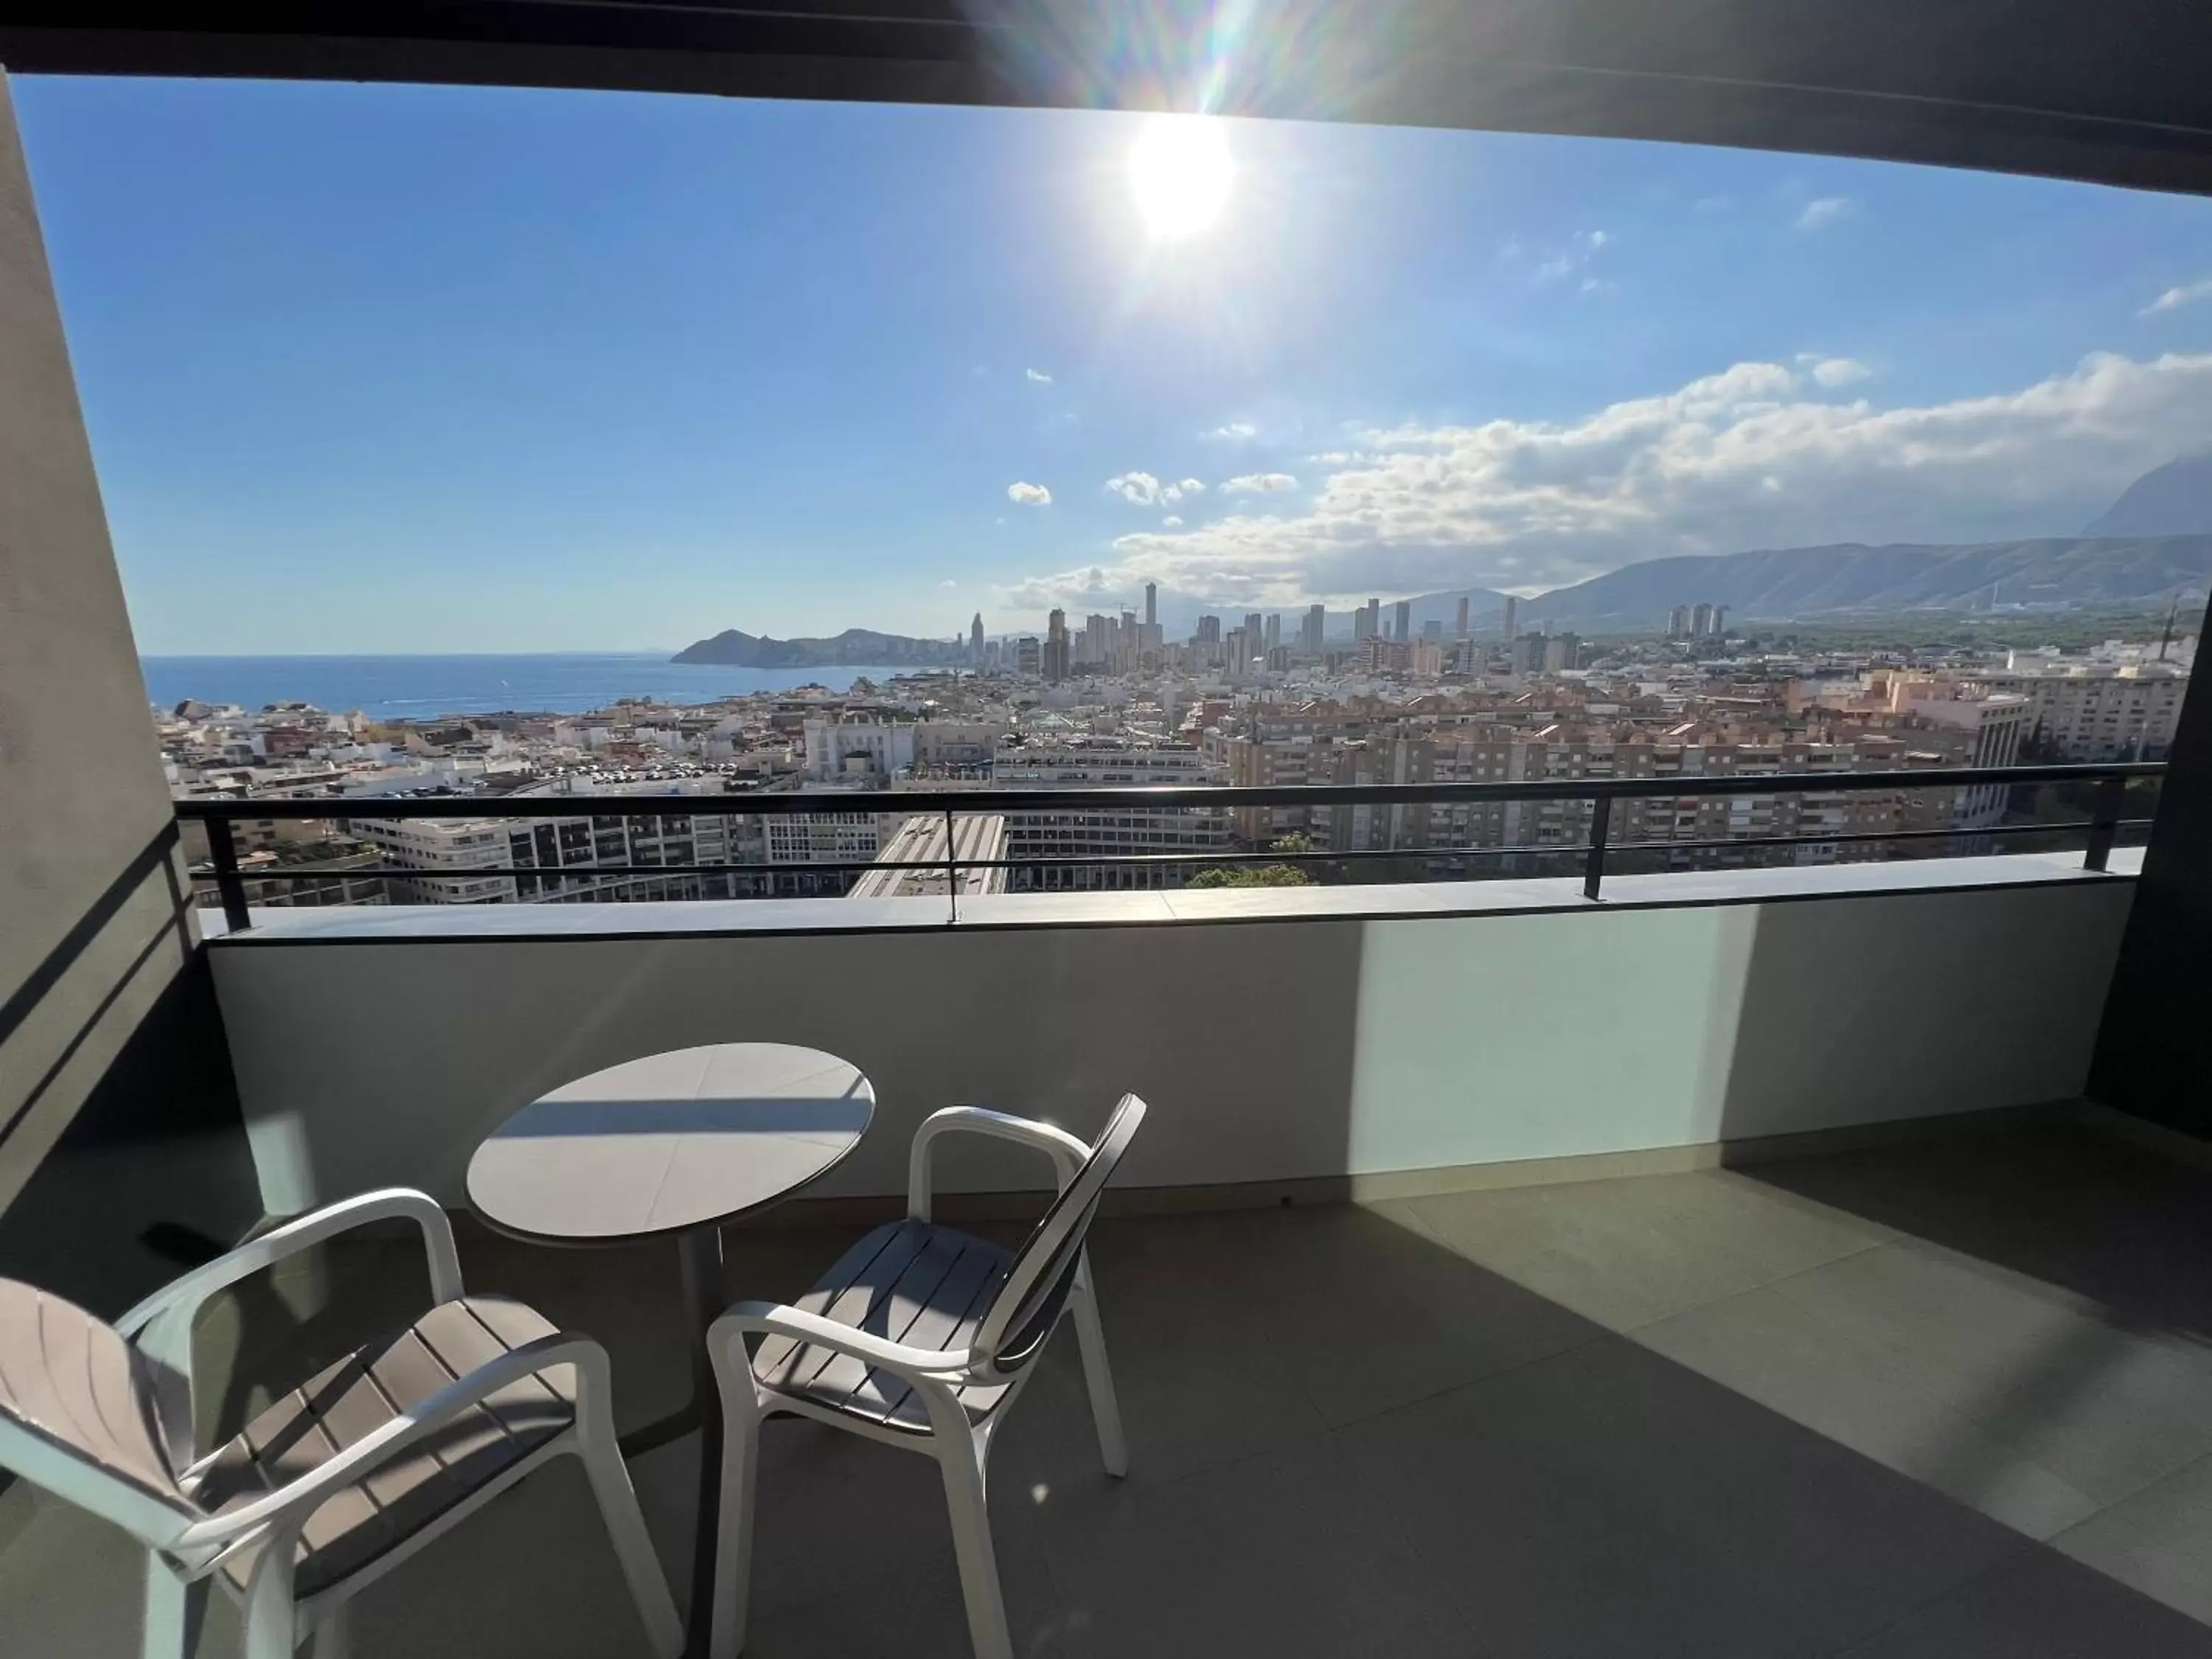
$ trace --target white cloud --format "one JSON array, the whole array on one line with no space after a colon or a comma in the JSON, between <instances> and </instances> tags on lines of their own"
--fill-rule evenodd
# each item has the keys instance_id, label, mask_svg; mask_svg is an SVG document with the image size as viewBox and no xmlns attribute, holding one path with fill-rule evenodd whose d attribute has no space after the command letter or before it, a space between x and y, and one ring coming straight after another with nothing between
<instances>
[{"instance_id":1,"label":"white cloud","mask_svg":"<svg viewBox=\"0 0 2212 1659\"><path fill-rule=\"evenodd\" d=\"M1156 505L1161 498L1161 486L1158 479L1147 472L1130 471L1109 479L1104 487L1107 491L1133 505Z\"/></svg>"},{"instance_id":2,"label":"white cloud","mask_svg":"<svg viewBox=\"0 0 2212 1659\"><path fill-rule=\"evenodd\" d=\"M1619 290L1619 284L1609 279L1596 277L1586 277L1580 283L1578 291L1584 295L1595 295L1615 292Z\"/></svg>"},{"instance_id":3,"label":"white cloud","mask_svg":"<svg viewBox=\"0 0 2212 1659\"><path fill-rule=\"evenodd\" d=\"M1862 381L1869 377L1872 372L1863 363L1854 359L1838 357L1816 358L1812 362L1809 372L1816 383L1822 386L1834 388Z\"/></svg>"},{"instance_id":4,"label":"white cloud","mask_svg":"<svg viewBox=\"0 0 2212 1659\"><path fill-rule=\"evenodd\" d=\"M1129 471L1106 481L1105 489L1131 504L1143 506L1171 505L1204 493L1208 486L1194 477L1164 483L1148 472Z\"/></svg>"},{"instance_id":5,"label":"white cloud","mask_svg":"<svg viewBox=\"0 0 2212 1659\"><path fill-rule=\"evenodd\" d=\"M1125 593L1149 580L1203 605L1284 605L1477 584L1530 592L1651 557L1836 542L1951 541L2069 533L2142 472L2165 461L2212 422L2212 353L2136 360L2106 353L2025 387L1933 404L1888 408L1826 396L1817 367L1748 362L1659 394L1616 403L1563 422L1496 418L1465 426L1413 425L1358 434L1298 505L1255 501L1208 524L1144 531L1117 538L1111 564L1021 583L1023 595L1069 594L1079 576ZM1242 494L1263 474L1221 484L1224 494Z\"/></svg>"},{"instance_id":6,"label":"white cloud","mask_svg":"<svg viewBox=\"0 0 2212 1659\"><path fill-rule=\"evenodd\" d=\"M2205 279L2187 284L2169 288L2139 312L2138 317L2147 317L2174 310L2212 296L2212 279Z\"/></svg>"},{"instance_id":7,"label":"white cloud","mask_svg":"<svg viewBox=\"0 0 2212 1659\"><path fill-rule=\"evenodd\" d=\"M1009 500L1019 505L1030 506L1049 505L1053 498L1049 490L1046 486L1023 482L1017 482L1008 486L1006 493Z\"/></svg>"},{"instance_id":8,"label":"white cloud","mask_svg":"<svg viewBox=\"0 0 2212 1659\"><path fill-rule=\"evenodd\" d=\"M1602 230L1593 230L1577 234L1569 239L1567 245L1535 267L1534 276L1538 283L1555 281L1569 275L1588 264L1593 256L1608 246L1613 239Z\"/></svg>"},{"instance_id":9,"label":"white cloud","mask_svg":"<svg viewBox=\"0 0 2212 1659\"><path fill-rule=\"evenodd\" d=\"M1053 384L1053 376L1032 368L1025 369L1025 378L1031 383L1048 385Z\"/></svg>"},{"instance_id":10,"label":"white cloud","mask_svg":"<svg viewBox=\"0 0 2212 1659\"><path fill-rule=\"evenodd\" d=\"M955 579L946 579L940 581L938 585L940 589L956 589L958 584Z\"/></svg>"},{"instance_id":11,"label":"white cloud","mask_svg":"<svg viewBox=\"0 0 2212 1659\"><path fill-rule=\"evenodd\" d=\"M1009 608L1041 613L1055 606L1073 610L1096 610L1119 609L1130 590L1110 580L1104 568L1096 565L1054 577L1022 582L1002 591L1001 602Z\"/></svg>"},{"instance_id":12,"label":"white cloud","mask_svg":"<svg viewBox=\"0 0 2212 1659\"><path fill-rule=\"evenodd\" d=\"M1725 193L1711 195L1699 198L1693 204L1693 211L1701 214L1716 214L1730 210L1734 205L1733 198Z\"/></svg>"},{"instance_id":13,"label":"white cloud","mask_svg":"<svg viewBox=\"0 0 2212 1659\"><path fill-rule=\"evenodd\" d=\"M1255 424L1245 422L1232 422L1200 434L1202 440L1236 441L1248 441L1256 436L1258 429Z\"/></svg>"},{"instance_id":14,"label":"white cloud","mask_svg":"<svg viewBox=\"0 0 2212 1659\"><path fill-rule=\"evenodd\" d=\"M1298 487L1297 479L1283 472L1244 475L1227 480L1221 486L1223 492L1229 495L1268 494L1292 490Z\"/></svg>"},{"instance_id":15,"label":"white cloud","mask_svg":"<svg viewBox=\"0 0 2212 1659\"><path fill-rule=\"evenodd\" d=\"M1162 520L1163 526L1166 528L1175 528L1182 526L1185 521L1180 516L1170 514Z\"/></svg>"},{"instance_id":16,"label":"white cloud","mask_svg":"<svg viewBox=\"0 0 2212 1659\"><path fill-rule=\"evenodd\" d=\"M1850 216L1854 205L1847 198L1829 197L1814 199L1806 204L1796 216L1796 226L1799 231L1812 232Z\"/></svg>"}]
</instances>

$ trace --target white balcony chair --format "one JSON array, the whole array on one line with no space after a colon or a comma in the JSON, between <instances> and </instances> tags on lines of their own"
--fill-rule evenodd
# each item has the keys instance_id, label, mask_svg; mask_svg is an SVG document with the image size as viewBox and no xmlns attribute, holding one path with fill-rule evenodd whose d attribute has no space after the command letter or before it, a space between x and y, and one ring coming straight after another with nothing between
<instances>
[{"instance_id":1,"label":"white balcony chair","mask_svg":"<svg viewBox=\"0 0 2212 1659\"><path fill-rule=\"evenodd\" d=\"M0 1466L124 1529L146 1547L144 1659L181 1659L206 1582L219 1581L243 1603L246 1659L287 1659L312 1634L319 1659L343 1654L346 1600L555 1455L580 1457L653 1650L665 1659L681 1651L683 1632L612 1432L607 1357L591 1339L560 1334L527 1306L497 1297L465 1297L448 1217L424 1194L391 1189L354 1198L278 1228L180 1279L109 1326L67 1302L14 1280L0 1279ZM239 1436L203 1455L195 1443L191 1348L193 1319L210 1296L302 1248L365 1224L397 1217L416 1221L424 1236L434 1306L403 1334L360 1349L260 1413Z\"/></svg>"},{"instance_id":2,"label":"white balcony chair","mask_svg":"<svg viewBox=\"0 0 2212 1659\"><path fill-rule=\"evenodd\" d=\"M857 1243L796 1305L740 1302L715 1321L708 1334L726 1418L720 1530L709 1650L713 1659L733 1659L744 1643L752 1541L759 1424L769 1414L795 1413L935 1457L941 1468L971 1638L978 1659L1009 1659L1012 1650L991 1539L986 1498L986 1464L992 1437L1063 1315L1074 1321L1104 1468L1114 1477L1126 1474L1127 1455L1084 1243L1106 1183L1146 1113L1144 1101L1125 1095L1094 1146L1048 1124L969 1107L939 1111L923 1123L911 1145L908 1218L878 1228ZM931 1222L930 1149L939 1136L954 1131L998 1136L1042 1150L1053 1158L1060 1189L1036 1229L1017 1253ZM757 1332L763 1340L749 1357L744 1339Z\"/></svg>"}]
</instances>

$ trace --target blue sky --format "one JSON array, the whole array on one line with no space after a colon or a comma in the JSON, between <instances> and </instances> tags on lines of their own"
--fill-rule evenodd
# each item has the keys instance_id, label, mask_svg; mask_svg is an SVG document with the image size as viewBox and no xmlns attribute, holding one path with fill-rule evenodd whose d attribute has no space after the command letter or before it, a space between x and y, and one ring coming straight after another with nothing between
<instances>
[{"instance_id":1,"label":"blue sky","mask_svg":"<svg viewBox=\"0 0 2212 1659\"><path fill-rule=\"evenodd\" d=\"M136 627L147 652L499 651L671 647L726 626L788 636L856 625L950 635L980 608L993 630L1036 625L1048 604L1115 608L1157 579L1170 616L1484 585L1533 592L1645 556L1838 540L1945 540L2073 532L2141 471L2201 443L2212 412L2212 285L2211 203L1933 170L1614 142L1266 123L1225 124L1235 174L1218 219L1178 240L1152 235L1127 173L1145 118L497 90L21 79L15 94Z\"/></svg>"}]
</instances>

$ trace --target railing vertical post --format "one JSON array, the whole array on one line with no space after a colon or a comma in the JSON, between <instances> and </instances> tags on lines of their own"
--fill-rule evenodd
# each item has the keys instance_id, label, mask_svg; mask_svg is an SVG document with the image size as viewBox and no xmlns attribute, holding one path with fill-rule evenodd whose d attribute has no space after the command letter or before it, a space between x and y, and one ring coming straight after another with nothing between
<instances>
[{"instance_id":1,"label":"railing vertical post","mask_svg":"<svg viewBox=\"0 0 2212 1659\"><path fill-rule=\"evenodd\" d=\"M229 933L240 933L249 930L251 924L246 890L240 875L232 823L228 818L218 816L208 818L205 823L219 896Z\"/></svg>"},{"instance_id":2,"label":"railing vertical post","mask_svg":"<svg viewBox=\"0 0 2212 1659\"><path fill-rule=\"evenodd\" d=\"M957 924L958 918L958 875L953 811L949 807L945 813L945 824L946 837L946 865L948 882L949 922Z\"/></svg>"},{"instance_id":3,"label":"railing vertical post","mask_svg":"<svg viewBox=\"0 0 2212 1659\"><path fill-rule=\"evenodd\" d=\"M1586 856L1583 886L1585 898L1593 901L1599 899L1603 874L1609 825L1611 798L1608 794L1595 798L1590 824L1590 840Z\"/></svg>"},{"instance_id":4,"label":"railing vertical post","mask_svg":"<svg viewBox=\"0 0 2212 1659\"><path fill-rule=\"evenodd\" d=\"M2083 868L2091 871L2106 871L2116 838L2118 822L2124 810L2126 778L2116 774L2105 780L2098 791L2089 838L2085 850Z\"/></svg>"}]
</instances>

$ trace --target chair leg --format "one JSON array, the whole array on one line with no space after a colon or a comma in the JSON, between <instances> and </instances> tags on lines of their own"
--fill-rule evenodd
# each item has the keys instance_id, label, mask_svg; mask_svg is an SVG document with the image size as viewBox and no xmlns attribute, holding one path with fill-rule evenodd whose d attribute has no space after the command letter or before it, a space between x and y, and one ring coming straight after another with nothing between
<instances>
[{"instance_id":1,"label":"chair leg","mask_svg":"<svg viewBox=\"0 0 2212 1659\"><path fill-rule=\"evenodd\" d=\"M719 1484L720 1508L708 1659L735 1659L744 1647L749 1609L750 1577L754 1547L757 1480L761 1413L750 1367L740 1352L736 1361L740 1374L725 1379L720 1407L724 1413L722 1468Z\"/></svg>"},{"instance_id":2,"label":"chair leg","mask_svg":"<svg viewBox=\"0 0 2212 1659\"><path fill-rule=\"evenodd\" d=\"M1069 1309L1076 1326L1085 1381L1105 1472L1116 1479L1127 1475L1128 1460L1122 1425L1108 1359L1103 1328L1086 1261Z\"/></svg>"},{"instance_id":3,"label":"chair leg","mask_svg":"<svg viewBox=\"0 0 2212 1659\"><path fill-rule=\"evenodd\" d=\"M575 1449L585 1468L618 1563L627 1582L653 1651L662 1659L678 1659L685 1644L682 1622L647 1531L611 1425L599 1408L580 1408L576 1429Z\"/></svg>"},{"instance_id":4,"label":"chair leg","mask_svg":"<svg viewBox=\"0 0 2212 1659\"><path fill-rule=\"evenodd\" d=\"M146 1554L142 1659L189 1659L197 1639L206 1595L206 1583L186 1583L177 1576L154 1551Z\"/></svg>"},{"instance_id":5,"label":"chair leg","mask_svg":"<svg viewBox=\"0 0 2212 1659\"><path fill-rule=\"evenodd\" d=\"M246 1589L243 1610L244 1629L243 1659L294 1659L300 1638L293 1589L295 1551L297 1544L297 1528L279 1527L263 1542Z\"/></svg>"},{"instance_id":6,"label":"chair leg","mask_svg":"<svg viewBox=\"0 0 2212 1659\"><path fill-rule=\"evenodd\" d=\"M1012 1659L1012 1649L990 1530L982 1452L970 1435L939 1435L936 1452L943 1476L963 1597L976 1659Z\"/></svg>"}]
</instances>

